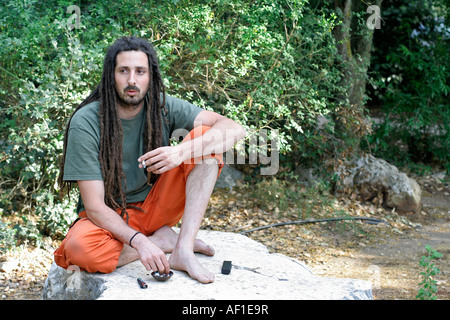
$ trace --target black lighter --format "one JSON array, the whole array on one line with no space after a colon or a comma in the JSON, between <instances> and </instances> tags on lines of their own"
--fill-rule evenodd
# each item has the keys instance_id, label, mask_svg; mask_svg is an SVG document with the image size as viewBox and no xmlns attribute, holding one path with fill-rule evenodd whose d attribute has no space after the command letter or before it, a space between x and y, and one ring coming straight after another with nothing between
<instances>
[{"instance_id":1,"label":"black lighter","mask_svg":"<svg viewBox=\"0 0 450 320\"><path fill-rule=\"evenodd\" d=\"M224 261L222 267L221 273L226 275L230 274L232 266L232 265L231 261Z\"/></svg>"}]
</instances>

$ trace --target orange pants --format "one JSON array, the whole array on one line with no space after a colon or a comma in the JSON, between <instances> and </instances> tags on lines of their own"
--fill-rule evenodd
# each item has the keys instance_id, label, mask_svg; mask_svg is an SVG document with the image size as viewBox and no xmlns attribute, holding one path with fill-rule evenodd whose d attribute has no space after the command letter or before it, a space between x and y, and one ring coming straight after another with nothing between
<instances>
[{"instance_id":1,"label":"orange pants","mask_svg":"<svg viewBox=\"0 0 450 320\"><path fill-rule=\"evenodd\" d=\"M186 180L189 174L201 158L189 160L179 166L164 173L159 177L144 201L130 204L143 210L131 208L127 209L128 215L128 226L148 236L163 226L174 226L181 218L184 212ZM64 240L54 253L55 263L66 269L72 265L89 272L96 272L109 273L115 270L124 244L115 238L110 232L97 226L88 219L85 211L79 213L80 219L69 230ZM211 127L202 126L194 129L184 138L185 142L201 135ZM219 175L223 165L222 154L204 157L208 158L217 158L219 165ZM118 215L121 210L117 209Z\"/></svg>"}]
</instances>

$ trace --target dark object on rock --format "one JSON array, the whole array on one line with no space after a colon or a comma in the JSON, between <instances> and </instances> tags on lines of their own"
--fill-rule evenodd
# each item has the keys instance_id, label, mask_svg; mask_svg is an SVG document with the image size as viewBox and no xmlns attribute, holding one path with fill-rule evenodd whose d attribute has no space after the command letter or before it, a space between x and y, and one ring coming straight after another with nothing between
<instances>
[{"instance_id":1,"label":"dark object on rock","mask_svg":"<svg viewBox=\"0 0 450 320\"><path fill-rule=\"evenodd\" d=\"M224 261L222 267L221 273L226 275L230 274L232 265L231 262L232 261Z\"/></svg>"},{"instance_id":2,"label":"dark object on rock","mask_svg":"<svg viewBox=\"0 0 450 320\"><path fill-rule=\"evenodd\" d=\"M137 278L137 281L141 289L145 289L149 286L140 278Z\"/></svg>"}]
</instances>

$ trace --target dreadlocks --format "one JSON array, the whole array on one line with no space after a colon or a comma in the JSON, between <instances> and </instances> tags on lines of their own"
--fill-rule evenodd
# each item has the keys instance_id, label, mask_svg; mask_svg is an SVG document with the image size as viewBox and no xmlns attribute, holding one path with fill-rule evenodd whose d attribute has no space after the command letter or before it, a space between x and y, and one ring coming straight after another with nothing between
<instances>
[{"instance_id":1,"label":"dreadlocks","mask_svg":"<svg viewBox=\"0 0 450 320\"><path fill-rule=\"evenodd\" d=\"M160 72L156 53L152 45L145 40L131 36L118 39L114 44L109 47L104 61L103 72L100 84L91 93L75 110L70 118L65 131L63 153L60 165L60 173L58 181L62 193L65 191L69 192L74 185L70 182L63 181L68 135L71 119L76 112L93 101L99 101L100 141L99 159L105 188L105 204L113 209L120 208L123 216L127 207L125 194L122 185L126 188L126 179L122 167L122 160L123 148L122 144L123 136L122 128L116 107L117 93L115 87L115 78L114 73L117 55L124 51L141 51L147 54L150 77L150 84L145 99L147 104L143 137L145 153L157 148L162 145L161 111L167 112L165 108L165 89ZM158 177L152 173L147 175L147 181L149 185L155 182ZM116 199L120 199L121 204L117 203ZM161 92L163 98L161 102L160 96Z\"/></svg>"}]
</instances>

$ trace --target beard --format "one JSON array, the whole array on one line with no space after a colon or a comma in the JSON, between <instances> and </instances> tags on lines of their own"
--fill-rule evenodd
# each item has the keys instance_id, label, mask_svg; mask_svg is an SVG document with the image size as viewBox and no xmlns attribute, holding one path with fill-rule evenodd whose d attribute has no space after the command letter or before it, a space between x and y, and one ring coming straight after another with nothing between
<instances>
[{"instance_id":1,"label":"beard","mask_svg":"<svg viewBox=\"0 0 450 320\"><path fill-rule=\"evenodd\" d=\"M116 90L117 103L121 105L124 108L132 108L140 105L143 101L144 100L148 90L144 91L146 92L141 92L141 90L135 86L127 86L124 90L120 92L120 91ZM136 94L131 96L126 92L130 90L132 90L137 92Z\"/></svg>"}]
</instances>

